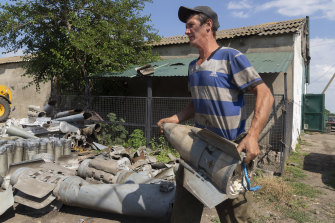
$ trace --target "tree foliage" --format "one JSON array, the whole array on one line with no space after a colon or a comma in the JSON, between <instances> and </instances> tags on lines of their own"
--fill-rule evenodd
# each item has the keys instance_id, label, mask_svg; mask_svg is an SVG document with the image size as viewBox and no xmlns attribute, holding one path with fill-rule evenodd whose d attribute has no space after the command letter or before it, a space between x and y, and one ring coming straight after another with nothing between
<instances>
[{"instance_id":1,"label":"tree foliage","mask_svg":"<svg viewBox=\"0 0 335 223\"><path fill-rule=\"evenodd\" d=\"M0 46L4 48L9 52L23 50L25 63L26 75L33 77L31 84L35 83L38 89L40 83L48 81L53 77L62 89L74 89L83 91L86 76L97 74L101 72L116 72L125 70L132 64L143 64L157 59L152 53L150 43L159 39L154 28L149 24L151 16L144 16L140 14L146 3L152 0L21 0L12 0L8 3L0 5Z\"/></svg>"}]
</instances>

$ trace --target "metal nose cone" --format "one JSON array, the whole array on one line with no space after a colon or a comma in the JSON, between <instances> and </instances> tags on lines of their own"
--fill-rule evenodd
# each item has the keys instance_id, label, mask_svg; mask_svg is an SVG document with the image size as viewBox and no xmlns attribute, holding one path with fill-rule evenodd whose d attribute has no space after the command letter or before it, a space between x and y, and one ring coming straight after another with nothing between
<instances>
[{"instance_id":1,"label":"metal nose cone","mask_svg":"<svg viewBox=\"0 0 335 223\"><path fill-rule=\"evenodd\" d=\"M197 163L199 158L198 159L199 155L198 152L202 151L204 147L208 144L207 143L201 140L197 137L196 138L196 133L200 131L201 129L195 127L189 126L170 123L165 123L163 126L164 132L166 137L170 143L179 153L182 158L187 161Z\"/></svg>"}]
</instances>

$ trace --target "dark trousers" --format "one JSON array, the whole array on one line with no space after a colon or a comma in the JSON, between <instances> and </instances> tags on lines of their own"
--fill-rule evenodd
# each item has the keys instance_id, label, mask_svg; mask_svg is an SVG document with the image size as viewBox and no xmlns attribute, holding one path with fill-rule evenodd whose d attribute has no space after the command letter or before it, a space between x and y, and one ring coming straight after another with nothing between
<instances>
[{"instance_id":1,"label":"dark trousers","mask_svg":"<svg viewBox=\"0 0 335 223\"><path fill-rule=\"evenodd\" d=\"M171 223L196 223L201 221L202 213L204 205L196 198L183 187L184 168L180 164L180 166L176 174L176 184L177 182L174 204L172 212ZM221 222L222 223L233 223L252 222L251 215L251 209L250 211L252 197L250 193L251 192L247 192L234 199L228 199L216 206L216 209Z\"/></svg>"}]
</instances>

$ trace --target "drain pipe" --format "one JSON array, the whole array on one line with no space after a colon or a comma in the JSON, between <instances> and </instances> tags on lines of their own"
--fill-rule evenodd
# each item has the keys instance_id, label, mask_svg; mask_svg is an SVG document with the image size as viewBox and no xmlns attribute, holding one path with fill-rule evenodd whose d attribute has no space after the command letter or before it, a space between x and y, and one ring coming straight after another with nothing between
<instances>
[{"instance_id":1,"label":"drain pipe","mask_svg":"<svg viewBox=\"0 0 335 223\"><path fill-rule=\"evenodd\" d=\"M63 203L70 206L74 206L125 215L147 217L160 218L166 216L171 210L175 192L175 187L171 188L171 190L165 192L161 184L91 184L79 177L75 176L68 177L57 185L53 192Z\"/></svg>"}]
</instances>

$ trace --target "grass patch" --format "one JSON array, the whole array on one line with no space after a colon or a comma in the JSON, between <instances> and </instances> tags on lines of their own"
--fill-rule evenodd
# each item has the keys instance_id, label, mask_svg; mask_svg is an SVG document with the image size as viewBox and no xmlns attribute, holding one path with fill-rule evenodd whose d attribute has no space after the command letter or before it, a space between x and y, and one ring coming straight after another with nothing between
<instances>
[{"instance_id":1,"label":"grass patch","mask_svg":"<svg viewBox=\"0 0 335 223\"><path fill-rule=\"evenodd\" d=\"M306 197L310 198L314 198L319 194L321 194L321 191L318 190L313 187L303 183L299 182L290 182L290 184L293 190L293 193L297 195Z\"/></svg>"},{"instance_id":2,"label":"grass patch","mask_svg":"<svg viewBox=\"0 0 335 223\"><path fill-rule=\"evenodd\" d=\"M310 219L310 214L306 211L308 208L308 198L316 196L319 193L315 189L309 186L302 183L296 182L291 182L281 177L275 177L267 178L257 177L255 179L255 183L263 187L257 192L256 199L262 202L267 204L267 207L271 207L271 209L279 211L281 215L294 220L297 222L308 222ZM262 216L257 216L257 222L268 222L269 218Z\"/></svg>"},{"instance_id":3,"label":"grass patch","mask_svg":"<svg viewBox=\"0 0 335 223\"><path fill-rule=\"evenodd\" d=\"M310 214L309 214L304 211L297 209L289 207L283 207L285 208L281 208L281 212L287 217L293 219L297 222L300 223L309 222L310 220Z\"/></svg>"},{"instance_id":4,"label":"grass patch","mask_svg":"<svg viewBox=\"0 0 335 223\"><path fill-rule=\"evenodd\" d=\"M299 150L301 149L296 149L295 151L291 153L287 159L287 163L293 163L297 164L298 169L299 168L302 168L303 166L304 157L309 154L305 153L303 153Z\"/></svg>"},{"instance_id":5,"label":"grass patch","mask_svg":"<svg viewBox=\"0 0 335 223\"><path fill-rule=\"evenodd\" d=\"M272 177L270 178L257 178L255 179L255 183L262 186L260 190L257 193L262 200L266 199L267 201L274 202L279 202L288 203L290 200L293 194L293 190L292 189L287 182L285 182L282 178L276 177Z\"/></svg>"},{"instance_id":6,"label":"grass patch","mask_svg":"<svg viewBox=\"0 0 335 223\"><path fill-rule=\"evenodd\" d=\"M310 201L322 192L309 185L299 182L307 177L303 169L304 158L307 154L300 151L300 146L304 143L300 139L298 145L297 143L296 151L291 153L287 160L287 163L295 164L286 166L285 175L281 177L274 177L268 178L262 177L262 174L257 172L254 178L255 184L263 186L255 195L256 199L267 205L267 208L280 212L282 217L292 219L299 223L306 222L310 222L312 215L309 210ZM262 216L258 216L257 222L267 222L272 220ZM334 184L335 182L335 172L334 174Z\"/></svg>"},{"instance_id":7,"label":"grass patch","mask_svg":"<svg viewBox=\"0 0 335 223\"><path fill-rule=\"evenodd\" d=\"M272 218L273 217L259 216L258 217L258 218L253 220L253 223L266 223L271 222Z\"/></svg>"},{"instance_id":8,"label":"grass patch","mask_svg":"<svg viewBox=\"0 0 335 223\"><path fill-rule=\"evenodd\" d=\"M285 179L287 179L289 181L294 180L294 181L306 178L307 175L306 175L302 169L297 167L291 166L287 166L285 172Z\"/></svg>"},{"instance_id":9,"label":"grass patch","mask_svg":"<svg viewBox=\"0 0 335 223\"><path fill-rule=\"evenodd\" d=\"M220 221L218 217L217 217L213 219L211 219L211 222L216 223L220 223Z\"/></svg>"}]
</instances>

